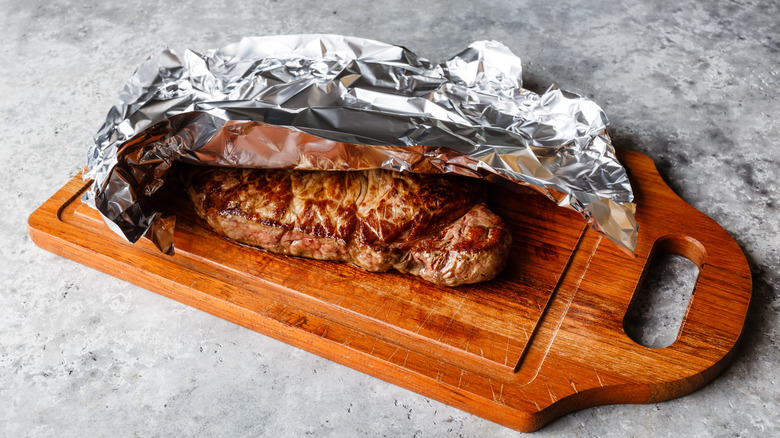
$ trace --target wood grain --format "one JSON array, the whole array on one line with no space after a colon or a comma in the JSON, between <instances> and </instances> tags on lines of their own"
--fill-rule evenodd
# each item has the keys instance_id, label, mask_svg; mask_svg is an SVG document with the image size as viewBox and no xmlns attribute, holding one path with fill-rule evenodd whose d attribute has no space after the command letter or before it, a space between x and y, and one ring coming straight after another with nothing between
<instances>
[{"instance_id":1,"label":"wood grain","mask_svg":"<svg viewBox=\"0 0 780 438\"><path fill-rule=\"evenodd\" d=\"M610 403L652 403L688 394L712 380L729 362L742 331L751 294L751 277L745 257L733 239L717 224L682 201L663 182L650 159L638 153L619 150L619 158L630 170L638 207L636 218L641 230L635 260L586 225L578 214L560 208L534 192L512 193L496 188L490 197L493 209L507 221L513 231L514 247L508 268L492 282L449 289L396 273L373 274L345 264L285 257L239 245L210 232L194 214L175 183L165 184L160 200L177 212L174 256L162 255L148 240L130 245L107 228L95 211L81 204L80 195L88 186L77 176L29 217L29 232L34 241L43 248L256 331L498 423L523 431L532 431L572 411ZM671 346L654 350L632 342L623 329L623 317L654 253L672 253L690 258L701 269L678 338Z\"/></svg>"}]
</instances>

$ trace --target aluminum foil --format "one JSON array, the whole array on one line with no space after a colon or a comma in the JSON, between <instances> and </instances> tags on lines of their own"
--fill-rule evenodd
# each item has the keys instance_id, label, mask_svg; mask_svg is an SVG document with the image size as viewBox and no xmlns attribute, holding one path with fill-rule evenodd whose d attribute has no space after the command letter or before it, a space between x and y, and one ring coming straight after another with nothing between
<instances>
[{"instance_id":1,"label":"aluminum foil","mask_svg":"<svg viewBox=\"0 0 780 438\"><path fill-rule=\"evenodd\" d=\"M146 235L163 251L171 254L174 218L156 210L151 198L164 183L175 161L225 166L332 170L382 168L402 171L455 173L484 179L510 187L531 187L563 207L578 211L596 229L630 252L635 249L637 232L632 190L625 170L617 160L607 130L608 120L601 108L589 99L551 86L542 96L522 88L522 61L499 42L482 40L437 66L402 47L365 39L332 35L293 35L246 38L229 46L202 54L188 50L180 57L168 49L149 57L128 81L89 150L85 179L95 180L83 200L100 211L111 228L133 242Z\"/></svg>"}]
</instances>

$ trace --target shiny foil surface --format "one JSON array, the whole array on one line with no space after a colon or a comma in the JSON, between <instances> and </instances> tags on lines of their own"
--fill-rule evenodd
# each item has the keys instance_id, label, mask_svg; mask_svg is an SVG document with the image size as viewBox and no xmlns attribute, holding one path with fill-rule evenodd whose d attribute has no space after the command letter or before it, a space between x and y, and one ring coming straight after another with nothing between
<instances>
[{"instance_id":1,"label":"shiny foil surface","mask_svg":"<svg viewBox=\"0 0 780 438\"><path fill-rule=\"evenodd\" d=\"M608 119L600 107L589 99L552 87L540 95L523 88L521 60L496 41L479 41L437 66L402 47L360 38L331 35L289 35L245 38L240 42L202 54L188 50L180 57L168 49L149 57L128 81L89 150L85 179L95 180L83 201L99 210L111 228L133 242L146 235L164 252L171 253L175 218L154 210L153 194L165 182L175 161L223 166L331 170L382 168L423 173L454 173L480 178L509 187L531 187L562 206L580 212L592 226L631 253L636 245L633 196L627 173L616 158L607 129Z\"/></svg>"}]
</instances>

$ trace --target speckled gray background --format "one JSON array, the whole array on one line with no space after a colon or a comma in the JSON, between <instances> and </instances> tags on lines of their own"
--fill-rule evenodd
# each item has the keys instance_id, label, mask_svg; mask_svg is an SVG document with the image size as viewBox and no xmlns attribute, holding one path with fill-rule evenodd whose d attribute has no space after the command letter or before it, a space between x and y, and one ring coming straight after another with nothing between
<instances>
[{"instance_id":1,"label":"speckled gray background","mask_svg":"<svg viewBox=\"0 0 780 438\"><path fill-rule=\"evenodd\" d=\"M187 5L183 2L0 0L0 160L4 169L0 205L0 436L298 436L509 437L518 433L296 349L40 250L27 238L26 217L84 165L87 146L132 70L149 54L163 48L206 50L237 41L241 36L288 33L341 33L401 44L434 61L446 59L477 39L500 39L524 60L526 87L540 93L552 83L595 99L609 115L615 145L650 155L671 187L686 201L715 219L737 239L751 263L755 293L744 340L731 367L710 385L684 398L654 405L625 405L593 408L562 418L534 436L780 436L778 295L780 231L777 202L780 173L780 19L780 8L775 1L614 2L598 0L585 7L577 2L504 1L488 5L466 0L413 2L303 1L216 1Z\"/></svg>"}]
</instances>

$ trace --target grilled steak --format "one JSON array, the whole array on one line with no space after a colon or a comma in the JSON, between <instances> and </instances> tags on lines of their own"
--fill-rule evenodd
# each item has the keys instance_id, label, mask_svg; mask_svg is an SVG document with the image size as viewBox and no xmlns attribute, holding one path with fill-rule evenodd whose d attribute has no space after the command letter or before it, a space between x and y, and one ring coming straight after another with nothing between
<instances>
[{"instance_id":1,"label":"grilled steak","mask_svg":"<svg viewBox=\"0 0 780 438\"><path fill-rule=\"evenodd\" d=\"M481 182L467 178L442 175L424 175L381 170L343 171L256 170L195 166L188 166L181 174L197 213L218 233L240 242L278 253L324 260L349 262L370 271L386 271L393 268L401 272L416 275L433 283L450 286L486 281L496 276L506 265L512 238L504 222L486 207Z\"/></svg>"}]
</instances>

